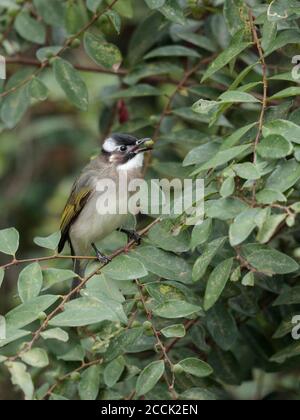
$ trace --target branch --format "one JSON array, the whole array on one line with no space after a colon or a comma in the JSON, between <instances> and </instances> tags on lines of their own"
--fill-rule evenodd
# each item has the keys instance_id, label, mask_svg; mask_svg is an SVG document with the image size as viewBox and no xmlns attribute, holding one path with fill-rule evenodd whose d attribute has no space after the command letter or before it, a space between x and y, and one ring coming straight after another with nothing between
<instances>
[{"instance_id":1,"label":"branch","mask_svg":"<svg viewBox=\"0 0 300 420\"><path fill-rule=\"evenodd\" d=\"M73 67L80 71L87 72L100 73L104 74L119 75L123 76L127 74L129 72L125 69L120 69L116 70L116 71L99 67L91 66L86 66L78 64L73 64ZM10 57L6 58L6 63L9 64L22 64L20 65L39 67L41 66L41 62L38 60L33 58L29 58L20 56L16 56L14 57ZM51 63L47 62L47 65L44 67L49 67Z\"/></svg>"},{"instance_id":2,"label":"branch","mask_svg":"<svg viewBox=\"0 0 300 420\"><path fill-rule=\"evenodd\" d=\"M83 370L93 366L98 366L96 365L102 364L103 360L102 358L89 362L83 362L81 366L79 368L75 369L72 371L57 379L57 381L51 386L47 392L41 399L41 400L45 400L47 398L51 396L51 395L58 386L61 383L70 378L73 374L81 372Z\"/></svg>"},{"instance_id":3,"label":"branch","mask_svg":"<svg viewBox=\"0 0 300 420\"><path fill-rule=\"evenodd\" d=\"M170 113L172 104L178 92L183 88L184 88L188 81L190 77L200 69L202 65L208 64L210 62L214 59L215 55L215 53L213 56L204 58L205 59L201 59L199 63L191 69L185 72L185 74L181 81L178 83L172 95L170 96L168 101L162 113L159 121L156 127L153 138L154 141L157 141L160 131L161 126L166 116Z\"/></svg>"},{"instance_id":4,"label":"branch","mask_svg":"<svg viewBox=\"0 0 300 420\"><path fill-rule=\"evenodd\" d=\"M63 53L67 50L74 40L78 38L85 32L102 16L107 12L112 9L112 7L120 0L113 0L113 2L109 5L102 11L94 14L93 18L85 25L74 35L67 39L61 49L55 54L50 58L57 58ZM5 97L12 93L13 93L19 89L24 86L32 80L38 75L39 75L42 70L50 65L50 59L43 61L45 62L40 63L39 68L35 72L12 88L0 94L0 98Z\"/></svg>"},{"instance_id":5,"label":"branch","mask_svg":"<svg viewBox=\"0 0 300 420\"><path fill-rule=\"evenodd\" d=\"M251 10L249 8L249 20L253 36L254 41L256 45L259 55L263 73L263 92L262 107L259 120L259 125L257 135L254 144L254 152L253 163L256 164L257 160L257 152L256 152L262 133L265 114L267 108L268 98L268 84L267 71L267 67L261 43L258 35L256 25L255 27L254 17ZM256 183L254 183L253 190L253 202L257 201L256 200Z\"/></svg>"},{"instance_id":6,"label":"branch","mask_svg":"<svg viewBox=\"0 0 300 420\"><path fill-rule=\"evenodd\" d=\"M80 278L80 282L78 286L71 290L68 294L61 297L62 301L47 317L43 322L39 329L34 333L32 340L28 343L14 356L9 358L8 361L13 361L17 360L20 356L32 349L33 346L40 337L41 333L47 328L50 321L61 311L63 311L65 305L68 301L79 293L82 288L86 285L88 281L96 275L99 274L104 267L110 264L110 261L95 270L88 276L84 278ZM136 245L135 241L130 241L126 246L116 251L110 256L110 260L114 259L121 254L126 253ZM158 224L162 219L158 218L151 223L146 227L139 232L139 235L142 236L146 235L154 225Z\"/></svg>"},{"instance_id":7,"label":"branch","mask_svg":"<svg viewBox=\"0 0 300 420\"><path fill-rule=\"evenodd\" d=\"M161 349L162 353L162 355L161 359L164 359L165 363L168 364L172 373L172 379L170 383L167 373L164 377L167 384L169 390L172 396L173 400L177 400L178 398L177 394L174 389L175 377L175 375L173 371L173 366L174 366L171 360L168 355L163 343L160 338L160 334L157 330L153 322L152 320L151 323L152 330L155 336L157 344ZM143 306L147 315L149 322L152 318L152 312L148 309L145 298L143 294L143 288L139 281L140 280L136 280L136 284L138 288Z\"/></svg>"}]
</instances>

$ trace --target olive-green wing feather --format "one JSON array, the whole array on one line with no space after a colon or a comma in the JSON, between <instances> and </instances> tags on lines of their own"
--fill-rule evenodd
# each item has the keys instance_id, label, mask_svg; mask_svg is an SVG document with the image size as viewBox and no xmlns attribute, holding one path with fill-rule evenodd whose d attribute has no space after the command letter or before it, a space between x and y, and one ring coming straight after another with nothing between
<instances>
[{"instance_id":1,"label":"olive-green wing feather","mask_svg":"<svg viewBox=\"0 0 300 420\"><path fill-rule=\"evenodd\" d=\"M58 248L58 252L61 252L63 250L65 243L68 239L69 234L69 230L72 224L76 219L84 207L93 189L86 187L78 190L75 186L73 189L68 200L62 215L61 222L61 228L60 226L61 233L61 239Z\"/></svg>"}]
</instances>

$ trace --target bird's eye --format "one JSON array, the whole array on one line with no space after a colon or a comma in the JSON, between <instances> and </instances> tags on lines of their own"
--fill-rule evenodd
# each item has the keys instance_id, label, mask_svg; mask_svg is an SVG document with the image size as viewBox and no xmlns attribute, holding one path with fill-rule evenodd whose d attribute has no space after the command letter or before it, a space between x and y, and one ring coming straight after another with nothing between
<instances>
[{"instance_id":1,"label":"bird's eye","mask_svg":"<svg viewBox=\"0 0 300 420\"><path fill-rule=\"evenodd\" d=\"M127 147L126 146L122 146L118 149L122 152L123 152L127 151Z\"/></svg>"}]
</instances>

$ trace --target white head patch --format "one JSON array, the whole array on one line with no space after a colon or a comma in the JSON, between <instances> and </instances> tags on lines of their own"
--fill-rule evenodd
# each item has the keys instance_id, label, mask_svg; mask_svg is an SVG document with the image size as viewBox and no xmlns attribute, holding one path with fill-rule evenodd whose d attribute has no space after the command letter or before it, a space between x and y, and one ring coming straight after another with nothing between
<instances>
[{"instance_id":1,"label":"white head patch","mask_svg":"<svg viewBox=\"0 0 300 420\"><path fill-rule=\"evenodd\" d=\"M115 140L114 139L110 137L111 138L106 139L103 145L104 152L111 153L118 147Z\"/></svg>"}]
</instances>

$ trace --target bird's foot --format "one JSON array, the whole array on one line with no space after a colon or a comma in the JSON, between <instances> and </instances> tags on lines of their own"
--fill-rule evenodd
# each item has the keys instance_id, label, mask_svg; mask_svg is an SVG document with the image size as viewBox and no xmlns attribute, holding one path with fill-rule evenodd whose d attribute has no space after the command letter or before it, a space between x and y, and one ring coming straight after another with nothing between
<instances>
[{"instance_id":1,"label":"bird's foot","mask_svg":"<svg viewBox=\"0 0 300 420\"><path fill-rule=\"evenodd\" d=\"M142 237L137 232L133 230L129 230L121 229L121 232L126 233L129 241L133 241L138 245L140 245L142 241Z\"/></svg>"},{"instance_id":2,"label":"bird's foot","mask_svg":"<svg viewBox=\"0 0 300 420\"><path fill-rule=\"evenodd\" d=\"M93 249L95 250L96 256L98 260L101 264L105 265L112 261L111 258L101 253L98 249L95 244L92 244Z\"/></svg>"}]
</instances>

